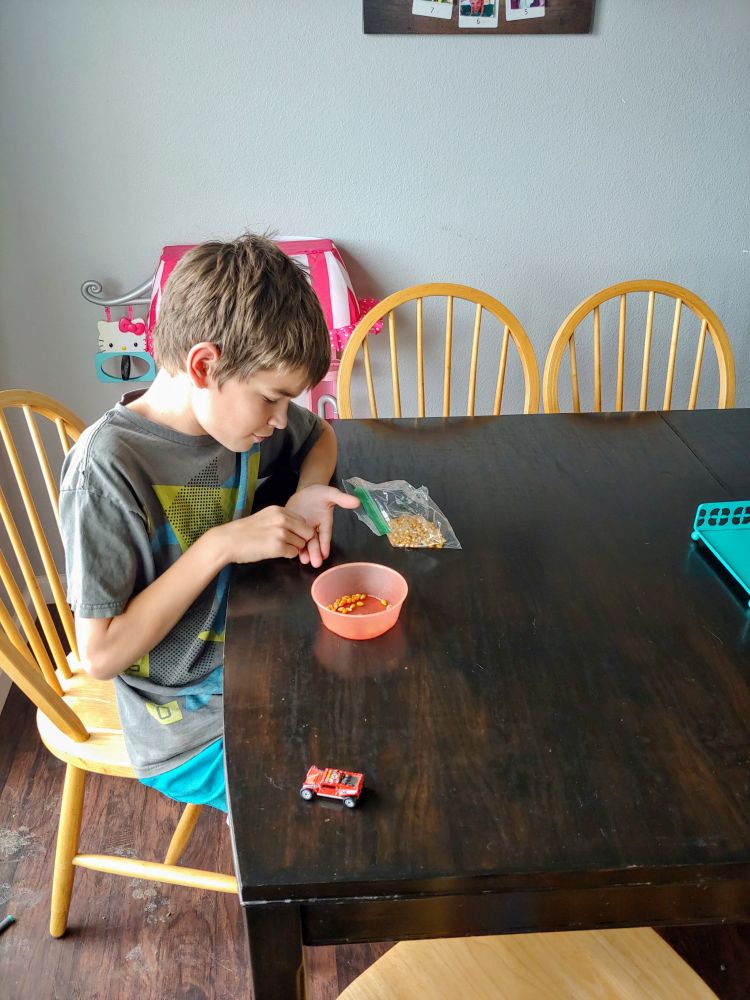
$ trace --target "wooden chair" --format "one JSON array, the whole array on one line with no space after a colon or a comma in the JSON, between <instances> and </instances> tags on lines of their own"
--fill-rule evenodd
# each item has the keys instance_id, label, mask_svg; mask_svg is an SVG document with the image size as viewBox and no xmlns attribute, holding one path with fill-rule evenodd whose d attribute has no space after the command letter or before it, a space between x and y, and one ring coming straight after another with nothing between
<instances>
[{"instance_id":1,"label":"wooden chair","mask_svg":"<svg viewBox=\"0 0 750 1000\"><path fill-rule=\"evenodd\" d=\"M50 933L57 938L65 932L76 867L236 894L236 877L177 865L200 814L201 806L186 805L162 864L107 854L81 854L78 850L86 772L135 779L127 756L114 694L114 682L92 680L78 664L74 624L48 538L33 495L32 475L43 482L53 521L59 525L57 480L43 439L53 431L64 455L83 430L81 419L53 399L35 392L0 390L0 432L20 496L13 507L0 487L0 515L19 570L16 576L0 548L0 575L10 607L0 598L0 667L37 706L37 725L44 745L66 765L52 888ZM71 654L67 654L37 578L24 538L34 541ZM21 409L30 437L17 445L6 414ZM17 518L24 511L23 527L19 528Z\"/></svg>"},{"instance_id":2,"label":"wooden chair","mask_svg":"<svg viewBox=\"0 0 750 1000\"><path fill-rule=\"evenodd\" d=\"M675 299L665 385L661 408L668 411L672 406L672 402L679 331L684 306L696 316L700 324L694 356L692 376L687 408L692 410L696 407L707 332L710 336L717 357L719 380L718 406L722 408L733 407L735 397L735 369L731 345L723 325L707 304L687 289L668 282L645 279L623 282L606 288L587 298L571 312L557 331L547 354L543 379L543 401L545 413L560 413L559 394L559 374L565 351L569 351L572 405L574 412L581 412L580 384L575 335L583 320L593 312L593 411L602 411L601 330L600 306L619 296L619 310L615 410L622 411L623 405L626 359L627 296L633 293L648 293L640 386L640 411L647 410L656 296L660 295Z\"/></svg>"},{"instance_id":3,"label":"wooden chair","mask_svg":"<svg viewBox=\"0 0 750 1000\"><path fill-rule=\"evenodd\" d=\"M418 401L418 417L425 417L425 386L423 300L430 297L447 297L446 308L442 416L449 416L451 411L451 376L454 323L454 300L464 300L475 304L466 414L473 417L475 411L480 335L483 310L498 319L503 329L492 413L496 416L501 412L509 348L511 341L518 352L523 371L525 386L524 413L538 412L539 392L538 366L532 345L520 322L502 303L482 291L463 285L444 283L433 283L414 286L389 295L365 315L356 326L347 344L340 362L337 391L339 417L352 418L351 384L356 355L362 349L371 417L378 418L378 413L368 337L369 331L375 323L387 317L390 354L393 412L394 417L402 416L395 309L404 304L416 300L416 342Z\"/></svg>"},{"instance_id":4,"label":"wooden chair","mask_svg":"<svg viewBox=\"0 0 750 1000\"><path fill-rule=\"evenodd\" d=\"M717 996L656 932L646 927L620 930L582 931L402 942L394 946L340 994L340 1000L456 1000L638 1000L716 1000Z\"/></svg>"}]
</instances>

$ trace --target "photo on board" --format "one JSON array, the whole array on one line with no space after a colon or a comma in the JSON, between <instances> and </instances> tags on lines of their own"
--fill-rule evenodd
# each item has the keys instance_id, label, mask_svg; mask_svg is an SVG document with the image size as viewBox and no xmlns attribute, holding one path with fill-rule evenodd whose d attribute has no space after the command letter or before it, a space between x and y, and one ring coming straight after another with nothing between
<instances>
[{"instance_id":1,"label":"photo on board","mask_svg":"<svg viewBox=\"0 0 750 1000\"><path fill-rule=\"evenodd\" d=\"M412 11L413 15L437 18L447 20L452 17L454 7L453 0L412 0Z\"/></svg>"},{"instance_id":2,"label":"photo on board","mask_svg":"<svg viewBox=\"0 0 750 1000\"><path fill-rule=\"evenodd\" d=\"M505 0L506 6L506 20L510 21L531 18L543 17L545 13L546 0Z\"/></svg>"},{"instance_id":3,"label":"photo on board","mask_svg":"<svg viewBox=\"0 0 750 1000\"><path fill-rule=\"evenodd\" d=\"M459 28L496 28L498 24L498 5L497 0L460 0L459 7Z\"/></svg>"}]
</instances>

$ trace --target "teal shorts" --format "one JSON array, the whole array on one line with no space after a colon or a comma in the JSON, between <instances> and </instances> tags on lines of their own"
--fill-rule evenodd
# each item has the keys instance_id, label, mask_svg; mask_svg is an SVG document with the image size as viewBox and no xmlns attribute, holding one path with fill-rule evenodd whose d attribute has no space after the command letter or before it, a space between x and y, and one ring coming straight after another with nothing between
<instances>
[{"instance_id":1,"label":"teal shorts","mask_svg":"<svg viewBox=\"0 0 750 1000\"><path fill-rule=\"evenodd\" d=\"M153 777L140 779L142 783L159 791L166 796L176 801L211 806L227 813L223 739L219 739L208 746L194 757L173 769Z\"/></svg>"}]
</instances>

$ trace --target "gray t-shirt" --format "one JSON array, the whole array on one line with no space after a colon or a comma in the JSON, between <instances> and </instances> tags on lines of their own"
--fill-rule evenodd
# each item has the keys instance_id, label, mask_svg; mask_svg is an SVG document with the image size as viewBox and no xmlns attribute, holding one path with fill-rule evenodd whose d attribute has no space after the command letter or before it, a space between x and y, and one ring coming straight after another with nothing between
<instances>
[{"instance_id":1,"label":"gray t-shirt","mask_svg":"<svg viewBox=\"0 0 750 1000\"><path fill-rule=\"evenodd\" d=\"M123 612L129 600L160 576L202 533L251 509L256 480L286 468L296 472L321 432L321 421L310 412L290 403L287 426L242 456L230 451L209 436L189 436L148 420L126 407L140 392L128 394L82 435L67 457L62 470L60 514L67 573L68 600L76 615L86 618L112 618ZM180 765L223 735L223 645L229 575L228 567L207 586L164 639L115 680L118 706L130 760L138 777L151 777Z\"/></svg>"}]
</instances>

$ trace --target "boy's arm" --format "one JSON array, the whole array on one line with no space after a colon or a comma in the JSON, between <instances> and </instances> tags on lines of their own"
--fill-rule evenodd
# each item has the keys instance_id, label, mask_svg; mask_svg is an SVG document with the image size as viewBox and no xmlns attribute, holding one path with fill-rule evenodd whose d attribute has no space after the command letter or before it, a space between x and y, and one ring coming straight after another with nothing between
<instances>
[{"instance_id":1,"label":"boy's arm","mask_svg":"<svg viewBox=\"0 0 750 1000\"><path fill-rule=\"evenodd\" d=\"M315 533L302 517L284 508L268 507L258 513L211 529L199 538L157 579L129 601L123 613L111 618L83 618L76 615L76 631L82 667L92 676L101 680L110 679L122 673L160 642L178 622L193 602L223 568L231 562L246 563L277 557L293 558L304 548Z\"/></svg>"},{"instance_id":2,"label":"boy's arm","mask_svg":"<svg viewBox=\"0 0 750 1000\"><path fill-rule=\"evenodd\" d=\"M322 422L322 432L304 459L300 468L299 479L296 493L311 485L329 485L335 469L337 456L337 440L334 432L329 423Z\"/></svg>"},{"instance_id":3,"label":"boy's arm","mask_svg":"<svg viewBox=\"0 0 750 1000\"><path fill-rule=\"evenodd\" d=\"M335 434L329 424L323 422L323 430L301 465L297 490L285 507L302 516L309 525L315 529L315 533L299 554L300 561L316 568L329 556L333 522L333 511L336 506L352 509L359 506L359 499L328 485L335 470L337 454L337 442Z\"/></svg>"}]
</instances>

